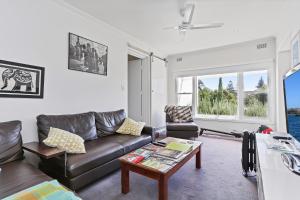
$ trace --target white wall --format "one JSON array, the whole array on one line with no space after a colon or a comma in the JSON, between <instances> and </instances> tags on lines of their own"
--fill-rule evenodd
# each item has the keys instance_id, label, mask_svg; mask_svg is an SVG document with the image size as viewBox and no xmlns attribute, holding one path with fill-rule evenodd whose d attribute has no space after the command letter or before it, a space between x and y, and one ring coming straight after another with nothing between
<instances>
[{"instance_id":1,"label":"white wall","mask_svg":"<svg viewBox=\"0 0 300 200\"><path fill-rule=\"evenodd\" d=\"M147 45L124 33L75 9L57 1L45 0L2 0L0 10L0 21L1 33L0 42L0 59L45 67L45 76L44 99L26 99L0 98L0 121L5 121L17 119L23 121L23 141L32 141L37 139L36 122L36 116L40 114L65 114L92 111L108 111L123 108L127 109L127 41L139 47L147 50L151 49ZM108 46L108 76L103 76L68 70L68 33L71 32L98 42Z\"/></svg>"},{"instance_id":2,"label":"white wall","mask_svg":"<svg viewBox=\"0 0 300 200\"><path fill-rule=\"evenodd\" d=\"M281 132L286 132L286 118L284 97L283 80L283 76L289 71L291 64L291 58L290 51L280 51L282 52L278 52L278 55L277 60L278 58L277 67L277 92L278 90L277 97L277 130Z\"/></svg>"},{"instance_id":3,"label":"white wall","mask_svg":"<svg viewBox=\"0 0 300 200\"><path fill-rule=\"evenodd\" d=\"M257 40L231 45L215 48L173 55L168 57L168 104L176 104L175 87L175 77L186 74L192 75L196 73L203 73L203 71L218 73L225 72L227 66L234 66L237 68L241 65L254 64L258 62L262 62L271 63L270 66L272 73L270 74L271 78L272 95L274 98L271 97L275 104L276 91L275 90L275 74L276 42L274 37L270 37ZM201 127L227 131L237 130L242 131L243 129L254 130L258 128L259 124L257 123L220 120L206 120L196 119L196 121L199 125ZM271 108L271 111L274 112L274 116L268 124L269 125L275 128L275 108ZM267 43L267 48L258 50L256 45L262 43ZM182 61L177 60L180 57Z\"/></svg>"},{"instance_id":4,"label":"white wall","mask_svg":"<svg viewBox=\"0 0 300 200\"><path fill-rule=\"evenodd\" d=\"M278 131L286 132L287 131L286 126L286 117L284 100L283 81L283 76L288 72L291 67L291 42L300 29L300 25L296 23L295 25L291 26L289 26L289 29L285 29L285 33L284 37L280 37L280 40L278 41L277 56L277 89L278 87L277 100L278 104L277 105L277 127ZM297 12L297 13L293 15L300 15L300 12ZM295 18L296 19L300 18L299 17L299 16ZM292 19L290 23L294 22L293 21Z\"/></svg>"}]
</instances>

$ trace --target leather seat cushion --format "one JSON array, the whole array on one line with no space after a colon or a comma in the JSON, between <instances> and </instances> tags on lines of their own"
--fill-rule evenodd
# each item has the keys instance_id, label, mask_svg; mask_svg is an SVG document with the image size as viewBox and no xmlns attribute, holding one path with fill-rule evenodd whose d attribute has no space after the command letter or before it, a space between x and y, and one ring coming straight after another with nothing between
<instances>
[{"instance_id":1,"label":"leather seat cushion","mask_svg":"<svg viewBox=\"0 0 300 200\"><path fill-rule=\"evenodd\" d=\"M143 146L147 144L151 143L152 139L153 138L149 135L144 135L138 136L128 135L116 134L112 136L114 138L112 139L123 147L124 151L125 154L130 152ZM111 136L107 136L110 137L112 137Z\"/></svg>"},{"instance_id":2,"label":"leather seat cushion","mask_svg":"<svg viewBox=\"0 0 300 200\"><path fill-rule=\"evenodd\" d=\"M22 142L21 133L22 126L20 121L11 121L7 122L4 122L0 123L0 165L13 161L23 159Z\"/></svg>"},{"instance_id":3,"label":"leather seat cushion","mask_svg":"<svg viewBox=\"0 0 300 200\"><path fill-rule=\"evenodd\" d=\"M68 154L67 159L67 175L70 177L74 177L92 169L103 164L123 155L124 151L122 146L116 142L113 141L109 138L103 137L105 138L100 138L90 141L85 142L86 154ZM53 166L60 167L62 172L64 168L64 158L62 155L61 157L57 157L46 160L43 160L45 163Z\"/></svg>"},{"instance_id":4,"label":"leather seat cushion","mask_svg":"<svg viewBox=\"0 0 300 200\"><path fill-rule=\"evenodd\" d=\"M168 131L198 131L198 127L195 123L191 122L185 123L175 123L171 122L173 123L167 123L167 126L166 127Z\"/></svg>"},{"instance_id":5,"label":"leather seat cushion","mask_svg":"<svg viewBox=\"0 0 300 200\"><path fill-rule=\"evenodd\" d=\"M166 135L168 136L166 137L173 137L177 138L190 139L197 137L198 137L198 131L167 131Z\"/></svg>"},{"instance_id":6,"label":"leather seat cushion","mask_svg":"<svg viewBox=\"0 0 300 200\"><path fill-rule=\"evenodd\" d=\"M95 118L97 131L98 136L103 136L115 134L124 121L126 117L126 114L124 110L123 109L119 110L110 112L103 112L93 113L95 114Z\"/></svg>"},{"instance_id":7,"label":"leather seat cushion","mask_svg":"<svg viewBox=\"0 0 300 200\"><path fill-rule=\"evenodd\" d=\"M86 154L68 154L67 163L67 175L70 177L75 177L83 173L93 169L117 158L118 158L127 153L151 142L151 136L147 135L137 136L115 134L108 136L102 137L95 140L85 142ZM59 171L63 172L64 166L64 157L57 157L46 160L43 160L44 164L55 167L59 167Z\"/></svg>"},{"instance_id":8,"label":"leather seat cushion","mask_svg":"<svg viewBox=\"0 0 300 200\"><path fill-rule=\"evenodd\" d=\"M28 188L37 184L41 183L45 181L51 180L51 178L46 175L39 170L24 161L20 160L21 161L16 161L8 163L4 165L1 165L2 170L0 173L0 199L11 195L15 193Z\"/></svg>"},{"instance_id":9,"label":"leather seat cushion","mask_svg":"<svg viewBox=\"0 0 300 200\"><path fill-rule=\"evenodd\" d=\"M47 138L50 128L51 127L59 128L60 129L65 130L78 135L82 137L85 141L88 140L92 140L97 138L97 134L95 122L95 117L93 113L91 112L87 112L89 113L74 114L68 115L39 115L37 118L37 123L39 135L39 141L41 142L45 139Z\"/></svg>"}]
</instances>

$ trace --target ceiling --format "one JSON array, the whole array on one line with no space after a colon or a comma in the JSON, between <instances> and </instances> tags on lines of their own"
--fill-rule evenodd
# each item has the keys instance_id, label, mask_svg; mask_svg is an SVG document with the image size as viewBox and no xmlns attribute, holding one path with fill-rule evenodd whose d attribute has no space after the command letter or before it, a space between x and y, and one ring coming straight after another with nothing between
<instances>
[{"instance_id":1,"label":"ceiling","mask_svg":"<svg viewBox=\"0 0 300 200\"><path fill-rule=\"evenodd\" d=\"M167 54L174 54L184 52L221 46L271 36L277 36L280 41L284 41L284 39L295 27L299 28L300 8L300 1L294 0L194 0L196 7L192 23L196 24L200 23L221 22L225 24L222 28L202 30L188 31L184 39L176 30L163 30L163 27L181 24L182 19L179 14L179 8L182 4L184 0L63 0L67 3L141 40L155 48Z\"/></svg>"}]
</instances>

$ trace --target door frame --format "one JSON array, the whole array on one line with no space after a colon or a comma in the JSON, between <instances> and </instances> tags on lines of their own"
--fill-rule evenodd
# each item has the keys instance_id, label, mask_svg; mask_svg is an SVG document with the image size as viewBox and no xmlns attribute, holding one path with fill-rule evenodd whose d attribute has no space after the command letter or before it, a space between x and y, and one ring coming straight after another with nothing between
<instances>
[{"instance_id":1,"label":"door frame","mask_svg":"<svg viewBox=\"0 0 300 200\"><path fill-rule=\"evenodd\" d=\"M139 50L135 48L131 48L129 45L128 48L127 55L131 55L140 59L142 63L142 60L147 60L145 59L149 58L150 64L150 70L149 74L150 78L150 86L149 103L150 108L149 109L150 112L148 117L149 119L148 125L151 125L152 121L151 123L152 110L151 106L152 102L151 95L152 88L151 87L151 78L152 80L151 74L152 76L151 69L151 61L152 57L151 54L148 54L144 51L143 50L139 51ZM128 94L129 96L129 81L127 81L127 96ZM128 96L127 97L128 101L127 102L127 109L129 112L129 100ZM127 59L127 73L129 70L129 63ZM144 80L142 76L142 83L143 81ZM145 107L142 107L142 111L144 108ZM142 104L144 102L143 100ZM127 76L128 78L128 75Z\"/></svg>"}]
</instances>

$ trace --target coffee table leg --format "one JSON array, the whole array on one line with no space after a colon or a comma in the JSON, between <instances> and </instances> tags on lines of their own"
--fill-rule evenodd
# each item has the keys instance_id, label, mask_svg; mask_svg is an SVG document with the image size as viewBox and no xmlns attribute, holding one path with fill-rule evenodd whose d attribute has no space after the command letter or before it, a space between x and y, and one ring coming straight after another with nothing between
<instances>
[{"instance_id":1,"label":"coffee table leg","mask_svg":"<svg viewBox=\"0 0 300 200\"><path fill-rule=\"evenodd\" d=\"M199 146L199 150L196 154L196 168L199 169L201 168L201 146Z\"/></svg>"},{"instance_id":2,"label":"coffee table leg","mask_svg":"<svg viewBox=\"0 0 300 200\"><path fill-rule=\"evenodd\" d=\"M159 200L167 200L168 198L168 180L165 176L161 176L161 178L160 178L158 183L159 187Z\"/></svg>"},{"instance_id":3,"label":"coffee table leg","mask_svg":"<svg viewBox=\"0 0 300 200\"><path fill-rule=\"evenodd\" d=\"M129 191L129 171L128 167L124 164L121 163L121 182L122 192L123 194L127 194Z\"/></svg>"}]
</instances>

